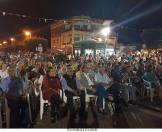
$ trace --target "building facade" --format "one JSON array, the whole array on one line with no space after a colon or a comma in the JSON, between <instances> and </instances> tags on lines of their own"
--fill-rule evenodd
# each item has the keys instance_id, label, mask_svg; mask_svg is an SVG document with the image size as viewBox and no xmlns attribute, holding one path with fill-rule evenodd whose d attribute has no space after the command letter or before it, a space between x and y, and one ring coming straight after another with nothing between
<instances>
[{"instance_id":1,"label":"building facade","mask_svg":"<svg viewBox=\"0 0 162 132\"><path fill-rule=\"evenodd\" d=\"M92 19L89 17L83 16L79 16L81 17L73 17L65 21L63 20L56 23L51 24L51 50L55 51L58 50L64 51L66 53L75 53L74 49L75 50L73 45L78 42L85 41L85 40L98 39L98 37L100 37L99 33L103 28L107 26L111 26L112 20L107 21L103 20L98 20ZM112 38L112 35L111 36Z\"/></svg>"}]
</instances>

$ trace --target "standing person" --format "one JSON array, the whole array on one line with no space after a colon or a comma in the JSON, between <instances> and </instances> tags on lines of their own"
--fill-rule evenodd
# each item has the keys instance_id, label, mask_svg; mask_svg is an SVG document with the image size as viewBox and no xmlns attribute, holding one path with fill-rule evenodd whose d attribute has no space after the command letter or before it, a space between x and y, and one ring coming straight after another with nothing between
<instances>
[{"instance_id":1,"label":"standing person","mask_svg":"<svg viewBox=\"0 0 162 132\"><path fill-rule=\"evenodd\" d=\"M16 71L14 66L13 65L9 67L8 71L9 77L6 78L1 81L1 87L5 93L5 95L7 99L8 106L10 109L10 127L13 128L17 128L24 127L23 120L22 110L24 106L27 102L26 95L24 94L23 85L22 79L18 77L16 77Z\"/></svg>"},{"instance_id":2,"label":"standing person","mask_svg":"<svg viewBox=\"0 0 162 132\"><path fill-rule=\"evenodd\" d=\"M47 75L45 76L43 80L42 91L43 97L44 99L49 101L51 104L51 120L54 121L56 120L57 112L59 109L59 108L64 106L64 104L61 99L60 94L61 84L59 78L57 76L56 72L56 68L54 67L50 67L47 71Z\"/></svg>"}]
</instances>

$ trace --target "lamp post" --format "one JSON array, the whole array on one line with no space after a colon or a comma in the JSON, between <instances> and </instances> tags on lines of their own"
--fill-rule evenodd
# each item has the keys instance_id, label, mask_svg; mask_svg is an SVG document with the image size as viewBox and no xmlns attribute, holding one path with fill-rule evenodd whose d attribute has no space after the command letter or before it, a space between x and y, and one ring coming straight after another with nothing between
<instances>
[{"instance_id":1,"label":"lamp post","mask_svg":"<svg viewBox=\"0 0 162 132\"><path fill-rule=\"evenodd\" d=\"M6 45L7 43L7 41L3 41L3 44Z\"/></svg>"}]
</instances>

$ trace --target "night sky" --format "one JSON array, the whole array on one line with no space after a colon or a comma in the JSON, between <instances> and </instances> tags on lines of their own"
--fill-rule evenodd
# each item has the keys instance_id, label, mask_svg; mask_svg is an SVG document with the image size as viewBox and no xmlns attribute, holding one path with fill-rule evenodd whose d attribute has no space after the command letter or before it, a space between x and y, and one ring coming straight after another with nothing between
<instances>
[{"instance_id":1,"label":"night sky","mask_svg":"<svg viewBox=\"0 0 162 132\"><path fill-rule=\"evenodd\" d=\"M0 0L0 11L12 12L12 13L29 15L29 16L49 18L58 19L69 18L67 17L75 16L84 15L92 17L92 18L111 19L115 20L115 22L123 25L123 26L140 30L147 28L162 28L162 0ZM32 19L21 18L13 16L4 16L0 13L0 39L10 36L19 35L22 33L22 29L26 28L27 29L34 29L35 32L44 32L50 29L48 25L51 23L39 22L38 20Z\"/></svg>"}]
</instances>

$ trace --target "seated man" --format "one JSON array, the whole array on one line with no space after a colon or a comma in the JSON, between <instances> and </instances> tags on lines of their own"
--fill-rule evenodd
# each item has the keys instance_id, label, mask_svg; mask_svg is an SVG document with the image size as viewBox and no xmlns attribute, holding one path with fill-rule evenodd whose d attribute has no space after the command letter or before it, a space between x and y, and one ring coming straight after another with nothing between
<instances>
[{"instance_id":1,"label":"seated man","mask_svg":"<svg viewBox=\"0 0 162 132\"><path fill-rule=\"evenodd\" d=\"M81 103L82 109L81 110L82 112L80 113L85 113L85 89L86 89L88 94L95 94L95 92L97 91L90 86L94 84L92 83L91 82L88 76L87 75L87 74L89 70L87 65L82 65L80 68L80 69L76 74L77 79L79 80L81 93L82 94Z\"/></svg>"},{"instance_id":2,"label":"seated man","mask_svg":"<svg viewBox=\"0 0 162 132\"><path fill-rule=\"evenodd\" d=\"M95 82L95 76L97 72L97 66L95 64L91 63L90 65L89 63L89 69L90 69L88 73L88 76L92 82Z\"/></svg>"},{"instance_id":3,"label":"seated man","mask_svg":"<svg viewBox=\"0 0 162 132\"><path fill-rule=\"evenodd\" d=\"M155 73L155 72L152 66L150 65L149 65L145 73L144 74L143 79L145 79L147 81L151 82L151 87L154 88L155 88L155 89L159 95L158 95L161 99L162 93L162 88L159 80Z\"/></svg>"},{"instance_id":4,"label":"seated man","mask_svg":"<svg viewBox=\"0 0 162 132\"><path fill-rule=\"evenodd\" d=\"M107 89L111 86L112 82L110 78L109 78L105 72L105 69L102 67L100 67L98 72L95 76L96 89L96 93L98 97L97 103L98 109L99 112L101 113L105 113L104 109L103 108L103 100L104 98L108 98L109 100L113 100L113 97L109 93Z\"/></svg>"},{"instance_id":5,"label":"seated man","mask_svg":"<svg viewBox=\"0 0 162 132\"><path fill-rule=\"evenodd\" d=\"M126 103L131 100L136 100L136 87L134 87L133 82L134 80L135 82L138 78L135 76L134 75L132 71L132 69L129 65L128 67L127 65L126 70L123 74L122 84L123 88L122 90L123 92L123 96L124 100Z\"/></svg>"},{"instance_id":6,"label":"seated man","mask_svg":"<svg viewBox=\"0 0 162 132\"><path fill-rule=\"evenodd\" d=\"M64 91L67 98L67 101L68 107L70 111L70 119L74 119L75 117L75 110L73 102L73 96L80 96L81 100L83 99L81 98L85 98L81 96L84 94L81 94L79 82L76 77L76 75L75 75L73 70L71 66L66 67L69 69L67 70L66 68L66 71L64 75L62 76L60 80L61 80L62 87ZM83 104L82 102L81 104Z\"/></svg>"}]
</instances>

